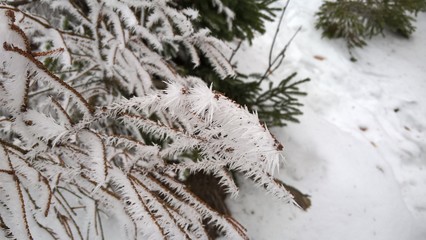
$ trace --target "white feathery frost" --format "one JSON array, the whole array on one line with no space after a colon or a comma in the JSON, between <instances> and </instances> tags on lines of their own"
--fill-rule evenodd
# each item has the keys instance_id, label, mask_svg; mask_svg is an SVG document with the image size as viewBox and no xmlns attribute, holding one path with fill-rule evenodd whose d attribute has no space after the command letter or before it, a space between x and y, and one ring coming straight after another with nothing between
<instances>
[{"instance_id":1,"label":"white feathery frost","mask_svg":"<svg viewBox=\"0 0 426 240\"><path fill-rule=\"evenodd\" d=\"M227 59L232 51L225 43L210 35L208 29L197 29L192 23L199 15L195 9L177 9L172 1L88 0L83 2L67 0L43 0L44 11L51 13L43 18L38 7L24 7L20 10L4 3L0 5L0 138L0 233L6 232L16 239L104 239L105 228L102 224L113 219L117 232L127 239L209 239L205 224L213 224L227 239L248 239L245 230L234 220L217 212L192 193L177 176L198 172L214 175L233 198L239 193L230 171L240 172L270 193L286 201L291 201L289 193L273 179L272 174L278 165L282 146L260 122L256 115L206 85L200 78L181 75L171 59L164 57L166 49L187 50L194 66L199 66L202 54L221 78L235 75L235 71ZM229 27L234 17L233 12L219 0L212 0L219 12L226 14Z\"/></svg>"}]
</instances>

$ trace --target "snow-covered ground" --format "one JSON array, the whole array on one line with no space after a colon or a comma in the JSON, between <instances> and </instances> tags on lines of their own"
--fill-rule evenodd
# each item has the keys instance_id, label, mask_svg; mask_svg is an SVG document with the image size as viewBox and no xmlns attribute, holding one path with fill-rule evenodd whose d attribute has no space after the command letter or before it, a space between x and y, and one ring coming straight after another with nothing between
<instances>
[{"instance_id":1,"label":"snow-covered ground","mask_svg":"<svg viewBox=\"0 0 426 240\"><path fill-rule=\"evenodd\" d=\"M388 33L385 38L377 37L368 42L368 46L354 51L357 62L351 62L344 41L321 39L321 32L314 28L314 14L321 4L322 0L311 0L308 5L305 1L291 1L277 41L278 45L284 46L298 27L302 25L302 30L289 48L283 67L272 76L278 80L297 70L299 78L311 77L311 82L304 85L308 96L302 100L305 105L300 124L290 124L287 128L272 130L284 144L286 160L277 177L311 196L312 206L305 212L265 195L263 190L242 182L239 198L228 201L233 214L247 229L252 239L325 240L341 239L352 240L380 239L385 240L417 240L426 239L426 44L426 13L419 14L417 22L417 29L409 41ZM270 23L266 34L256 39L251 46L244 46L235 58L239 63L239 69L243 72L262 72L266 67L269 48L277 23ZM243 59L257 59L250 62Z\"/></svg>"}]
</instances>

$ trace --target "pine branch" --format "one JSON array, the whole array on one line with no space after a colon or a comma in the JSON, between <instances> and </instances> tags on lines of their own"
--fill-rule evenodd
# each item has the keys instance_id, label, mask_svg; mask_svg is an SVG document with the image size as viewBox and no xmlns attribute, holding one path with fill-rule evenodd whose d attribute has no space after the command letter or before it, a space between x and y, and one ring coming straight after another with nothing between
<instances>
[{"instance_id":1,"label":"pine branch","mask_svg":"<svg viewBox=\"0 0 426 240\"><path fill-rule=\"evenodd\" d=\"M0 103L0 119L6 127L0 131L0 179L11 184L0 185L0 198L1 228L11 232L17 239L30 239L41 234L53 238L70 239L105 238L100 211L121 220L117 223L117 230L127 233L129 238L209 239L203 222L211 222L229 239L247 239L246 230L231 218L217 212L192 193L175 177L187 171L210 173L219 179L219 183L235 196L238 190L228 171L240 171L283 200L288 202L288 192L276 185L270 175L277 166L282 146L259 121L258 117L223 95L212 90L199 78L180 75L175 63L162 52L165 47L178 48L183 42L191 52L195 64L203 53L217 73L227 77L235 71L226 59L230 50L223 42L209 35L208 31L194 28L191 14L165 2L95 1L47 1L50 15L43 17L40 8L25 7L21 10L5 5L0 6L0 27L6 31L0 37ZM296 83L286 85L296 92Z\"/></svg>"}]
</instances>

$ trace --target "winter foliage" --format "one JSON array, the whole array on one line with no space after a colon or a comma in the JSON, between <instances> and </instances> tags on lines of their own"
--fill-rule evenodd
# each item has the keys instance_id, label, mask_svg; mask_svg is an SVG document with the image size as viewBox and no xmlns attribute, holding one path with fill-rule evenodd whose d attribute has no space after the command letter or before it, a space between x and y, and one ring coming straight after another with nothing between
<instances>
[{"instance_id":1,"label":"winter foliage","mask_svg":"<svg viewBox=\"0 0 426 240\"><path fill-rule=\"evenodd\" d=\"M324 37L331 38L342 38L346 41L348 48L361 47L367 45L367 40L379 34L384 35L386 29L408 38L415 30L414 22L418 13L426 11L426 0L337 0L335 1L325 1L321 6L319 10L316 14L317 18L316 24L316 28L322 29Z\"/></svg>"},{"instance_id":2,"label":"winter foliage","mask_svg":"<svg viewBox=\"0 0 426 240\"><path fill-rule=\"evenodd\" d=\"M190 53L195 67L201 55L208 59L213 69L223 78L234 74L234 70L227 60L230 50L224 43L209 35L208 29L194 30L192 23L198 13L191 9L179 10L170 1L90 0L45 0L40 3L23 5L18 8L6 4L0 5L0 153L0 232L5 236L18 239L106 239L102 223L108 219L116 219L114 227L129 239L209 239L202 223L206 220L216 225L228 239L247 239L244 228L230 217L219 214L196 197L178 179L185 172L202 172L216 175L231 194L237 195L238 189L229 171L239 171L272 194L287 201L292 200L283 186L273 180L272 174L278 163L282 146L259 121L257 116L209 87L199 78L179 75L174 68L174 63L163 54L164 48L185 47Z\"/></svg>"}]
</instances>

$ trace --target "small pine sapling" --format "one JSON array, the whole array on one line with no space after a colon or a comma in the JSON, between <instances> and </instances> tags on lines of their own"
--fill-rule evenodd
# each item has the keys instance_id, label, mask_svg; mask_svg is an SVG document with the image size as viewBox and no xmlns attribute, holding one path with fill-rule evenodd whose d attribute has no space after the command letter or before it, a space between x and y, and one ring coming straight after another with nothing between
<instances>
[{"instance_id":1,"label":"small pine sapling","mask_svg":"<svg viewBox=\"0 0 426 240\"><path fill-rule=\"evenodd\" d=\"M324 37L331 38L342 38L346 41L349 51L355 47L362 47L366 45L367 39L380 34L384 35L384 31L387 29L400 35L407 38L415 31L414 20L419 11L426 11L426 0L420 0L357 0L353 1L345 0L338 0L336 1L325 1L320 8L316 15L317 16L316 29L322 29Z\"/></svg>"}]
</instances>

